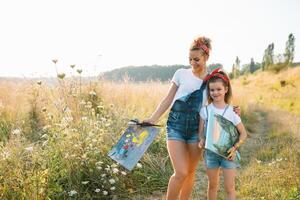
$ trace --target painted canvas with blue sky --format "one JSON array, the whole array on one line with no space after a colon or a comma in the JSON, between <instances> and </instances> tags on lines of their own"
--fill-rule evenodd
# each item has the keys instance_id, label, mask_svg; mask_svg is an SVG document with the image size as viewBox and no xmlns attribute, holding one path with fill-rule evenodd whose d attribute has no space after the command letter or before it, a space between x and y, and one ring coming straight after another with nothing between
<instances>
[{"instance_id":1,"label":"painted canvas with blue sky","mask_svg":"<svg viewBox=\"0 0 300 200\"><path fill-rule=\"evenodd\" d=\"M205 149L209 150L225 158L227 158L228 155L227 151L237 142L239 138L239 134L236 128L233 123L222 116L214 113L213 110L210 110L208 116L206 132L206 136ZM239 163L240 161L240 155L238 151L237 154L235 161Z\"/></svg>"},{"instance_id":2,"label":"painted canvas with blue sky","mask_svg":"<svg viewBox=\"0 0 300 200\"><path fill-rule=\"evenodd\" d=\"M117 143L108 154L111 158L129 170L132 170L141 158L149 146L155 138L159 131L159 128L152 126L143 126L139 125L132 123L134 124L129 124L128 128L125 131L122 135L120 139Z\"/></svg>"}]
</instances>

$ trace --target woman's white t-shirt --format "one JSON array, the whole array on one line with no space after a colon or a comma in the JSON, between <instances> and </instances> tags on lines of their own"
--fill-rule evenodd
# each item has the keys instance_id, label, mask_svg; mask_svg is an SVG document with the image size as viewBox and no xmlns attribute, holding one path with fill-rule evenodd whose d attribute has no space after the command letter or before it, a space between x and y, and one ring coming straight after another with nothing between
<instances>
[{"instance_id":1,"label":"woman's white t-shirt","mask_svg":"<svg viewBox=\"0 0 300 200\"><path fill-rule=\"evenodd\" d=\"M186 69L182 68L180 69L178 69L173 76L171 82L175 83L178 87L174 98L172 104L178 99L184 98L193 92L199 89L200 89L201 86L203 82L203 80L199 78L194 75L191 68ZM203 94L203 101L201 106L206 104L207 100L206 93L206 89L204 89Z\"/></svg>"},{"instance_id":2,"label":"woman's white t-shirt","mask_svg":"<svg viewBox=\"0 0 300 200\"><path fill-rule=\"evenodd\" d=\"M224 114L225 108L221 109L217 108L212 103L207 106L208 112L210 112L210 110L213 110L215 114L223 115L222 114L224 113L223 117L224 117L233 123L235 126L241 123L241 119L233 110L233 106L229 105L225 113ZM200 111L200 116L205 122L207 118L207 112L205 107L202 107Z\"/></svg>"}]
</instances>

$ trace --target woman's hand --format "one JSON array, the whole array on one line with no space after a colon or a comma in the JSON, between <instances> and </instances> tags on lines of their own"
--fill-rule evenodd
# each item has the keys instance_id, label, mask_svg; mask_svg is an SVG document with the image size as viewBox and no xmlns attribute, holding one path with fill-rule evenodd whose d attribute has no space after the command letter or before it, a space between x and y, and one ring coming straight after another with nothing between
<instances>
[{"instance_id":1,"label":"woman's hand","mask_svg":"<svg viewBox=\"0 0 300 200\"><path fill-rule=\"evenodd\" d=\"M229 155L227 157L228 160L233 161L235 159L236 153L236 149L234 146L230 148L227 152Z\"/></svg>"},{"instance_id":2,"label":"woman's hand","mask_svg":"<svg viewBox=\"0 0 300 200\"><path fill-rule=\"evenodd\" d=\"M238 106L233 106L233 110L237 115L241 116L241 108Z\"/></svg>"},{"instance_id":3,"label":"woman's hand","mask_svg":"<svg viewBox=\"0 0 300 200\"><path fill-rule=\"evenodd\" d=\"M205 147L205 139L200 139L199 144L198 142L198 146L201 150L202 149Z\"/></svg>"},{"instance_id":4,"label":"woman's hand","mask_svg":"<svg viewBox=\"0 0 300 200\"><path fill-rule=\"evenodd\" d=\"M144 123L155 124L156 121L151 118L146 118L148 119L145 119L141 122Z\"/></svg>"}]
</instances>

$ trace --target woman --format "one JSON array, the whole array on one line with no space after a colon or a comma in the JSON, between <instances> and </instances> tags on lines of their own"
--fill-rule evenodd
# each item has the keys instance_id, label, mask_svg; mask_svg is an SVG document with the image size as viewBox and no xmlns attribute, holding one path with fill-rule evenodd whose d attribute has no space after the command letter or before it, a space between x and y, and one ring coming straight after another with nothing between
<instances>
[{"instance_id":1,"label":"woman","mask_svg":"<svg viewBox=\"0 0 300 200\"><path fill-rule=\"evenodd\" d=\"M206 103L206 84L203 80L207 74L206 69L206 63L209 57L211 46L211 40L205 37L199 37L194 40L190 47L189 54L189 61L192 68L186 69L180 69L176 71L172 79L170 88L165 98L163 99L149 119L143 121L153 124L157 122L162 114L172 105L167 122L167 147L171 160L174 171L173 175L170 177L168 186L167 195L167 200L174 200L179 196L180 200L188 199L193 189L195 172L202 153L200 148L198 148L199 136L198 137L199 121L199 111L203 104Z\"/></svg>"}]
</instances>

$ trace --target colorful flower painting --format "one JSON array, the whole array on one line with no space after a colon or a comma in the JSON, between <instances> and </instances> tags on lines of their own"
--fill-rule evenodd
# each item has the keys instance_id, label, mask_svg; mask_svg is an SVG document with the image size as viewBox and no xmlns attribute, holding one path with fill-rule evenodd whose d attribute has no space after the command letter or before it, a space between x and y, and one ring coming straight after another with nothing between
<instances>
[{"instance_id":1,"label":"colorful flower painting","mask_svg":"<svg viewBox=\"0 0 300 200\"><path fill-rule=\"evenodd\" d=\"M159 128L152 126L142 126L134 124L130 124L123 134L120 139L117 143L107 155L130 171L131 171L141 158L152 142L155 138L159 131Z\"/></svg>"}]
</instances>

